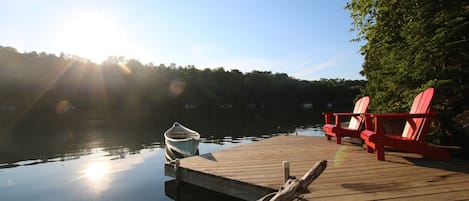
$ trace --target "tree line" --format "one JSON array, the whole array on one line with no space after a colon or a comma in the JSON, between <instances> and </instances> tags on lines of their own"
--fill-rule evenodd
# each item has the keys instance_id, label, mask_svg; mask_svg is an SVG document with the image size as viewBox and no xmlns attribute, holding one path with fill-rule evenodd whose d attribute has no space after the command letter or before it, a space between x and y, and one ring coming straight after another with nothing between
<instances>
[{"instance_id":1,"label":"tree line","mask_svg":"<svg viewBox=\"0 0 469 201\"><path fill-rule=\"evenodd\" d=\"M139 112L166 113L184 110L212 111L217 110L276 110L280 111L309 109L315 111L318 115L327 108L328 104L337 110L350 109L356 96L364 86L366 82L362 80L324 79L313 81L299 80L282 73L274 73L266 71L255 71L244 73L237 70L227 70L223 68L199 70L192 65L182 67L175 64L165 65L143 64L137 60L114 56L109 58L101 64L97 64L82 58L65 54L57 55L33 52L20 53L10 47L0 47L0 106L5 111L7 107L15 106L16 113L27 113L56 115L67 111L92 111L96 113L123 112Z\"/></svg>"}]
</instances>

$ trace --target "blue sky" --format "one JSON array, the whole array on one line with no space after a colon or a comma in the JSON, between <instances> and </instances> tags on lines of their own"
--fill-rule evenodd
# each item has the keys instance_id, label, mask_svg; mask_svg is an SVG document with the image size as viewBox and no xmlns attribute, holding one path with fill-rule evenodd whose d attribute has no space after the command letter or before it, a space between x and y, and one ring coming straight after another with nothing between
<instances>
[{"instance_id":1,"label":"blue sky","mask_svg":"<svg viewBox=\"0 0 469 201\"><path fill-rule=\"evenodd\" d=\"M37 52L76 54L99 63L109 55L119 55L140 60L143 63L166 64L175 63L182 66L193 65L200 69L222 67L228 70L237 69L246 72L257 70L286 73L293 77L308 80L327 78L364 79L359 73L364 58L358 52L360 44L349 42L356 34L349 31L351 27L351 19L348 11L344 10L346 0L185 0L171 1L145 0L74 1L56 0L17 0L15 1L0 1L0 45L16 47L20 52L38 51Z\"/></svg>"}]
</instances>

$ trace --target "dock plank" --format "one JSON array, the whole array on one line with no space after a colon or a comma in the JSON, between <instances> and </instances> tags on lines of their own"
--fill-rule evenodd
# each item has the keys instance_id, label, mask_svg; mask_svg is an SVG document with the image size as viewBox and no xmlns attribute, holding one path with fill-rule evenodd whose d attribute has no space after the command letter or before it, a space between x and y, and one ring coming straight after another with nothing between
<instances>
[{"instance_id":1,"label":"dock plank","mask_svg":"<svg viewBox=\"0 0 469 201\"><path fill-rule=\"evenodd\" d=\"M312 193L304 194L306 200L422 200L443 199L448 200L469 199L469 161L435 161L424 159L416 154L393 151L386 152L386 161L377 161L374 154L368 153L360 146L352 140L345 140L341 146L330 141L326 141L324 137L296 136L279 136L275 137L211 153L180 160L181 180L190 183L246 200L254 200L269 192L275 191L284 183L282 161L289 160L291 174L300 177L318 161L323 160L328 160L328 166L321 176L310 185L309 189ZM166 165L165 169L166 175L175 177L175 173L171 165Z\"/></svg>"}]
</instances>

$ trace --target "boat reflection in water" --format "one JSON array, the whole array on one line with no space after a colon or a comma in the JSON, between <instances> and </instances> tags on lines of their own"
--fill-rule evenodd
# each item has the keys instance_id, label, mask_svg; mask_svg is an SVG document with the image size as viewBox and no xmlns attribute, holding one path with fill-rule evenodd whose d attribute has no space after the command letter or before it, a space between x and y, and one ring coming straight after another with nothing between
<instances>
[{"instance_id":1,"label":"boat reflection in water","mask_svg":"<svg viewBox=\"0 0 469 201\"><path fill-rule=\"evenodd\" d=\"M177 158L183 158L193 156L199 154L198 150L198 146L200 141L200 134L195 131L185 127L176 121L171 128L170 128L164 133L166 146L165 151L165 156L167 161L175 160Z\"/></svg>"}]
</instances>

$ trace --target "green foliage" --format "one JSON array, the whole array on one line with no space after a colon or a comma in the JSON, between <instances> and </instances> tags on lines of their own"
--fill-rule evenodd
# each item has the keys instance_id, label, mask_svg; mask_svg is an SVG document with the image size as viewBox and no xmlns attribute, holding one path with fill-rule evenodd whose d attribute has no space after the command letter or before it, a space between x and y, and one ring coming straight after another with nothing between
<instances>
[{"instance_id":1,"label":"green foliage","mask_svg":"<svg viewBox=\"0 0 469 201\"><path fill-rule=\"evenodd\" d=\"M378 112L403 111L408 111L412 99L419 92L428 87L433 87L437 89L435 101L433 105L440 110L439 122L446 128L452 127L450 120L456 115L468 109L469 57L469 1L461 0L437 0L433 1L421 0L391 1L365 0L352 0L344 7L350 11L353 19L353 29L358 34L354 41L366 41L360 51L366 57L361 74L366 76L368 82L362 93L370 95L372 99L370 107Z\"/></svg>"},{"instance_id":2,"label":"green foliage","mask_svg":"<svg viewBox=\"0 0 469 201\"><path fill-rule=\"evenodd\" d=\"M63 54L59 56L42 53L19 53L12 48L0 47L0 105L16 105L19 114L26 114L32 111L41 114L56 115L54 109L57 103L62 100L67 100L80 111L92 111L98 114L105 114L124 110L128 112L178 112L186 108L207 111L225 109L229 108L242 111L251 109L262 110L302 110L301 106L304 102L314 104L314 110L318 115L323 112L327 103L333 103L337 110L351 108L354 99L366 82L335 79L323 79L319 81L307 81L294 79L286 74L257 71L243 73L237 70L226 71L222 68L200 70L191 65L183 67L175 64L165 65L143 64L137 60L132 59L128 60L122 57L109 57L108 60L99 65L78 57ZM0 126L2 120L0 114Z\"/></svg>"}]
</instances>

